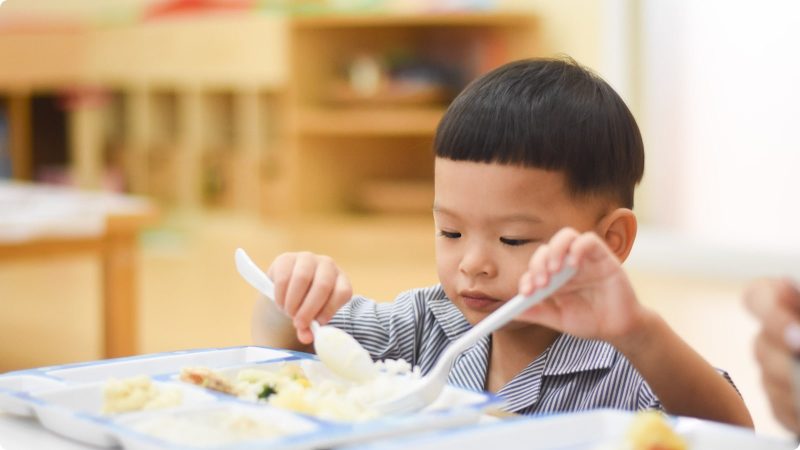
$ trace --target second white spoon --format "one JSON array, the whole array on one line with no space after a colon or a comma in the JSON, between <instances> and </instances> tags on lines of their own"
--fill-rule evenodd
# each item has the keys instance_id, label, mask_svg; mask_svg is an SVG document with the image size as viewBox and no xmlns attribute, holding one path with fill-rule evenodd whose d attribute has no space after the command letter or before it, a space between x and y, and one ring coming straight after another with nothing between
<instances>
[{"instance_id":1,"label":"second white spoon","mask_svg":"<svg viewBox=\"0 0 800 450\"><path fill-rule=\"evenodd\" d=\"M322 326L314 319L311 323L311 329L314 336L314 347L317 355L324 365L337 375L343 378L358 382L364 382L376 376L377 370L369 354L352 336L341 330L332 326ZM238 248L235 253L236 266L239 273L246 281L264 295L274 302L275 295L273 282L252 260L243 249Z\"/></svg>"}]
</instances>

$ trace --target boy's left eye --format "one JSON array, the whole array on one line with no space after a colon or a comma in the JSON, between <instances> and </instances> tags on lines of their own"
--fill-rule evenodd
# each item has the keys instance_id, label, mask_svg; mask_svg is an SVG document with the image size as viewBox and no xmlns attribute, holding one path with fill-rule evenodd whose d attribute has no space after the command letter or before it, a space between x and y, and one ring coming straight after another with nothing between
<instances>
[{"instance_id":1,"label":"boy's left eye","mask_svg":"<svg viewBox=\"0 0 800 450\"><path fill-rule=\"evenodd\" d=\"M519 246L527 244L533 241L530 239L517 239L507 238L501 237L500 240L503 244L511 246Z\"/></svg>"}]
</instances>

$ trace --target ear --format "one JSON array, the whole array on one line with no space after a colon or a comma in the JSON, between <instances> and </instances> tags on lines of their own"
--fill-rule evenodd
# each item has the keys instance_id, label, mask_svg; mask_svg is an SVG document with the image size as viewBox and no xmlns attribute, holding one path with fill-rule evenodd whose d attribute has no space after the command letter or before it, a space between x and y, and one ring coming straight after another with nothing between
<instances>
[{"instance_id":1,"label":"ear","mask_svg":"<svg viewBox=\"0 0 800 450\"><path fill-rule=\"evenodd\" d=\"M603 216L596 225L595 232L599 235L614 254L618 257L621 262L624 262L630 252L637 233L637 221L634 213L630 209L624 208L618 208Z\"/></svg>"}]
</instances>

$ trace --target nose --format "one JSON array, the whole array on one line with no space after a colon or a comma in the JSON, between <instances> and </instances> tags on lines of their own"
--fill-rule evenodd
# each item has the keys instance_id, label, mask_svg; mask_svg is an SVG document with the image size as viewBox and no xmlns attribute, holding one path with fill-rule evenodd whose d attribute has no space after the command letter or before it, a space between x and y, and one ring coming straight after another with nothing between
<instances>
[{"instance_id":1,"label":"nose","mask_svg":"<svg viewBox=\"0 0 800 450\"><path fill-rule=\"evenodd\" d=\"M465 252L462 256L459 266L459 270L466 275L470 277L491 277L496 276L497 268L492 257L490 249L480 243L475 243L468 246Z\"/></svg>"}]
</instances>

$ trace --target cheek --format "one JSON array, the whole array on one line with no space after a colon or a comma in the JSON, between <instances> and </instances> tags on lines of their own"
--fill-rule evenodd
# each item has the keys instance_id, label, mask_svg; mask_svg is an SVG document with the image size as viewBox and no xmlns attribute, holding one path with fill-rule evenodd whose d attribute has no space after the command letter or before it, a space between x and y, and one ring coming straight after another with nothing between
<instances>
[{"instance_id":1,"label":"cheek","mask_svg":"<svg viewBox=\"0 0 800 450\"><path fill-rule=\"evenodd\" d=\"M448 246L437 243L436 248L436 265L440 278L446 276L446 274L453 271L456 266L457 268L458 260L457 255L453 251L446 248Z\"/></svg>"},{"instance_id":2,"label":"cheek","mask_svg":"<svg viewBox=\"0 0 800 450\"><path fill-rule=\"evenodd\" d=\"M439 281L447 288L451 285L458 272L459 261L460 261L458 253L450 246L446 245L448 243L443 243L437 242L436 249L436 264Z\"/></svg>"},{"instance_id":3,"label":"cheek","mask_svg":"<svg viewBox=\"0 0 800 450\"><path fill-rule=\"evenodd\" d=\"M534 249L529 252L510 252L503 256L503 263L500 269L503 279L503 284L508 287L509 291L506 293L512 296L516 295L516 290L520 278L526 271L528 267L531 256L532 257Z\"/></svg>"}]
</instances>

